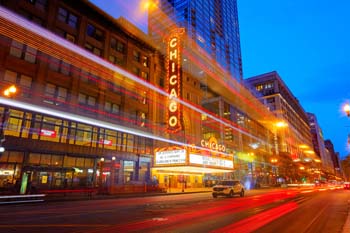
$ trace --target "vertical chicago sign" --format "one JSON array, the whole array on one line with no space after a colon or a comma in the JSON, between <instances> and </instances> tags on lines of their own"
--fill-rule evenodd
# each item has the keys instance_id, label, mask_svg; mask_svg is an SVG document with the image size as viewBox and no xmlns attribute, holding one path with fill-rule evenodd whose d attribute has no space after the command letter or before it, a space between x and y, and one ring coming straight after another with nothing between
<instances>
[{"instance_id":1,"label":"vertical chicago sign","mask_svg":"<svg viewBox=\"0 0 350 233\"><path fill-rule=\"evenodd\" d=\"M167 42L167 90L169 94L167 106L167 126L168 132L174 133L182 129L181 123L182 119L181 120L182 115L181 106L177 99L181 99L181 83L182 79L181 64L181 37L185 29L181 28L172 31L169 36Z\"/></svg>"}]
</instances>

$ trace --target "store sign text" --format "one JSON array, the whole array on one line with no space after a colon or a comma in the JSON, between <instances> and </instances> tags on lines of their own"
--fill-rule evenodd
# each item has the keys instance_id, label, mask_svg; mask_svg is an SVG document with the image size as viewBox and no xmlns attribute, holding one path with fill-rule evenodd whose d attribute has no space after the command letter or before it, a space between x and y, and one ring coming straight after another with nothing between
<instances>
[{"instance_id":1,"label":"store sign text","mask_svg":"<svg viewBox=\"0 0 350 233\"><path fill-rule=\"evenodd\" d=\"M42 129L40 131L40 135L43 136L45 136L55 138L56 136L56 131L52 130Z\"/></svg>"},{"instance_id":2,"label":"store sign text","mask_svg":"<svg viewBox=\"0 0 350 233\"><path fill-rule=\"evenodd\" d=\"M100 139L99 142L99 144L102 144L111 146L112 145L112 141L107 139Z\"/></svg>"}]
</instances>

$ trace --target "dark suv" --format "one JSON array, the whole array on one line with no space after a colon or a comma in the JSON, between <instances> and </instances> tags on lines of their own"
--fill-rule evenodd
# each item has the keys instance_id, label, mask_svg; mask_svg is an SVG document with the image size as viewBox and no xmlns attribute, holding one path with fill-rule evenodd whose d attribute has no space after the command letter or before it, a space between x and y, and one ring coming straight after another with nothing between
<instances>
[{"instance_id":1,"label":"dark suv","mask_svg":"<svg viewBox=\"0 0 350 233\"><path fill-rule=\"evenodd\" d=\"M245 190L243 185L240 181L236 180L224 180L222 181L221 181L213 187L212 196L215 198L220 195L225 196L232 197L236 194L239 194L242 198L244 195Z\"/></svg>"}]
</instances>

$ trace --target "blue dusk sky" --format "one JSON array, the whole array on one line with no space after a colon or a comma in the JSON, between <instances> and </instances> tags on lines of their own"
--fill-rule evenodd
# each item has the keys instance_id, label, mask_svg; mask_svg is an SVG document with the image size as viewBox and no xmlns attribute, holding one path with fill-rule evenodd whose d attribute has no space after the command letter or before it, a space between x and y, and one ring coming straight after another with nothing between
<instances>
[{"instance_id":1,"label":"blue dusk sky","mask_svg":"<svg viewBox=\"0 0 350 233\"><path fill-rule=\"evenodd\" d=\"M349 80L350 74L350 16L349 12L350 6L350 0L338 0L332 2L328 0L238 0L238 6L242 56L244 79L249 77L272 71L277 71L293 94L299 101L306 112L311 112L315 114L323 131L324 138L332 141L336 150L340 153L341 159L349 153L347 149L347 137L350 132L350 119L342 112L342 105L350 100ZM114 17L124 16L143 30L147 29L147 20L141 6L144 0L92 0L90 1Z\"/></svg>"}]
</instances>

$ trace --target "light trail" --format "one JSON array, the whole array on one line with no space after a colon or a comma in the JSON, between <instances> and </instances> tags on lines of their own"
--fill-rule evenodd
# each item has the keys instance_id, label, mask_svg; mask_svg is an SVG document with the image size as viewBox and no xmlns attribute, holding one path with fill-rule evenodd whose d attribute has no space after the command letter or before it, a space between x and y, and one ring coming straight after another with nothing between
<instances>
[{"instance_id":1,"label":"light trail","mask_svg":"<svg viewBox=\"0 0 350 233\"><path fill-rule=\"evenodd\" d=\"M229 154L217 151L202 147L196 146L181 142L164 138L132 128L127 127L106 122L83 116L51 109L35 105L1 97L0 98L0 104L11 106L15 108L25 109L26 110L40 113L65 119L103 128L109 129L130 134L134 135L148 138L168 143L185 147L191 147L197 149L227 156L231 156Z\"/></svg>"},{"instance_id":2,"label":"light trail","mask_svg":"<svg viewBox=\"0 0 350 233\"><path fill-rule=\"evenodd\" d=\"M92 69L96 69L101 73L108 74L106 70L97 68L96 65L97 65L127 78L169 99L169 93L158 87L114 65L99 57L94 55L87 51L75 45L45 29L13 13L2 7L0 7L0 17L2 18L0 21L0 30L2 34L25 43L46 53L69 61L73 63L77 61L83 64L82 66L87 65ZM239 128L197 107L179 98L171 98L180 104L201 114L203 114L217 122L238 132L265 144L269 144L267 141ZM178 145L183 143L176 142ZM42 42L46 40L46 44ZM64 52L68 49L67 53Z\"/></svg>"},{"instance_id":3,"label":"light trail","mask_svg":"<svg viewBox=\"0 0 350 233\"><path fill-rule=\"evenodd\" d=\"M103 232L140 232L144 231L149 232L154 229L158 229L158 232L172 232L177 230L184 225L194 225L197 223L203 223L203 221L209 221L213 219L219 219L223 217L249 209L252 209L294 197L296 196L296 192L277 191L266 194L257 199L254 197L243 198L238 202L228 202L224 205L197 209L186 206L183 211L179 211L179 214L162 215L162 221L153 218L118 224L102 229L94 229L85 231L88 233L105 231ZM278 210L273 209L272 212L278 212ZM287 208L285 205L280 209Z\"/></svg>"}]
</instances>

